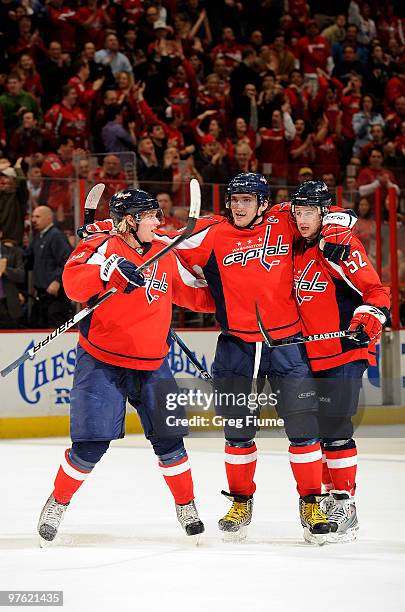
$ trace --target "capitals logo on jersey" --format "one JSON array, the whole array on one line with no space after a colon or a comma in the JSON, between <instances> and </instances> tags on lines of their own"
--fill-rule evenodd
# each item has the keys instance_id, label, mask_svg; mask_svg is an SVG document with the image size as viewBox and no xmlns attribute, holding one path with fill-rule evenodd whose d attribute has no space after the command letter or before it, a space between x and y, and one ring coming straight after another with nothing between
<instances>
[{"instance_id":1,"label":"capitals logo on jersey","mask_svg":"<svg viewBox=\"0 0 405 612\"><path fill-rule=\"evenodd\" d=\"M311 268L315 262L315 260L311 260L306 266L303 271L299 270L294 279L294 285L296 294L296 298L299 305L306 301L310 301L315 295L305 295L306 293L313 294L325 292L328 284L328 281L319 281L321 273L317 272L310 279L310 272Z\"/></svg>"},{"instance_id":2,"label":"capitals logo on jersey","mask_svg":"<svg viewBox=\"0 0 405 612\"><path fill-rule=\"evenodd\" d=\"M250 246L252 240L247 241L248 245L242 247L242 243L238 243L239 249L234 250L231 254L226 255L223 260L223 266L229 266L235 264L241 264L242 267L246 266L249 261L259 259L262 266L268 271L274 266L280 264L280 259L272 259L269 262L267 258L282 255L287 255L289 252L289 243L283 243L283 235L278 236L276 245L269 245L272 226L270 225L266 227L264 241L259 237L256 244Z\"/></svg>"},{"instance_id":3,"label":"capitals logo on jersey","mask_svg":"<svg viewBox=\"0 0 405 612\"><path fill-rule=\"evenodd\" d=\"M159 299L159 295L154 292L163 293L167 293L168 287L168 283L166 282L167 276L166 272L163 273L160 280L156 278L156 275L158 267L158 262L154 262L152 270L149 267L145 272L145 293L148 303L150 304L154 301Z\"/></svg>"}]
</instances>

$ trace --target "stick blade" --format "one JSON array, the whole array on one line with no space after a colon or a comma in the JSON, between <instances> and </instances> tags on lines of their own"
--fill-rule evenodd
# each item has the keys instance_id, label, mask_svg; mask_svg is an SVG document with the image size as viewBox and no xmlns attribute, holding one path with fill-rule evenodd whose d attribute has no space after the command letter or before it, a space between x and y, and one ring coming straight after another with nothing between
<instances>
[{"instance_id":1,"label":"stick blade","mask_svg":"<svg viewBox=\"0 0 405 612\"><path fill-rule=\"evenodd\" d=\"M193 178L190 181L190 204L189 217L196 219L200 216L201 201L201 192L200 185L197 179Z\"/></svg>"},{"instance_id":2,"label":"stick blade","mask_svg":"<svg viewBox=\"0 0 405 612\"><path fill-rule=\"evenodd\" d=\"M85 205L86 210L92 209L90 210L95 210L104 191L105 187L105 183L99 183L92 187L92 188L89 192L86 198Z\"/></svg>"}]
</instances>

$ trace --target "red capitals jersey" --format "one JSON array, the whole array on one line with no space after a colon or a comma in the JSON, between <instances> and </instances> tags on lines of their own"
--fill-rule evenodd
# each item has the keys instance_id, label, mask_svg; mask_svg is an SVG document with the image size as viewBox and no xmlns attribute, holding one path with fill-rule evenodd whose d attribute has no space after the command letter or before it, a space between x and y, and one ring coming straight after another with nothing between
<instances>
[{"instance_id":1,"label":"red capitals jersey","mask_svg":"<svg viewBox=\"0 0 405 612\"><path fill-rule=\"evenodd\" d=\"M172 302L199 312L214 312L214 303L212 297L204 282L184 267L174 253L170 253L144 271L146 285L128 294L118 293L104 303L80 323L79 345L95 358L110 364L133 369L148 370L158 369L167 355L168 349L167 341L172 313ZM66 264L63 275L63 283L66 293L70 299L80 302L88 302L112 287L102 281L100 277L100 266L115 252L138 266L163 248L163 244L155 241L148 252L144 255L128 245L122 238L116 235L107 236L98 234L79 243Z\"/></svg>"},{"instance_id":2,"label":"red capitals jersey","mask_svg":"<svg viewBox=\"0 0 405 612\"><path fill-rule=\"evenodd\" d=\"M288 337L301 331L300 321L293 295L293 276L292 249L294 237L298 233L289 211L275 212L270 211L265 216L263 222L249 229L237 229L225 217L215 216L200 219L191 237L183 241L177 249L177 253L189 267L197 266L201 267L216 304L216 318L223 331L228 332L248 342L258 342L263 340L256 320L255 307L257 302L265 326L271 336L277 339ZM164 240L170 243L170 237L165 235Z\"/></svg>"},{"instance_id":3,"label":"red capitals jersey","mask_svg":"<svg viewBox=\"0 0 405 612\"><path fill-rule=\"evenodd\" d=\"M54 104L47 112L44 118L45 128L50 137L56 139L60 136L66 136L72 139L76 147L86 148L88 135L86 127L86 116L83 110L78 105L71 109L62 104Z\"/></svg>"},{"instance_id":4,"label":"red capitals jersey","mask_svg":"<svg viewBox=\"0 0 405 612\"><path fill-rule=\"evenodd\" d=\"M272 163L271 174L276 177L283 177L287 176L288 166L289 142L285 137L285 132L284 128L277 129L273 128L269 128L260 132L261 143L257 151L258 160L262 172L266 173L266 169L263 164L268 163Z\"/></svg>"},{"instance_id":5,"label":"red capitals jersey","mask_svg":"<svg viewBox=\"0 0 405 612\"><path fill-rule=\"evenodd\" d=\"M55 153L51 153L46 156L41 168L42 176L46 179L43 184L40 201L45 202L51 209L56 210L61 207L66 211L71 211L71 188L72 182L69 180L75 176L75 169L72 162L64 163L60 157Z\"/></svg>"},{"instance_id":6,"label":"red capitals jersey","mask_svg":"<svg viewBox=\"0 0 405 612\"><path fill-rule=\"evenodd\" d=\"M388 290L383 287L365 252L363 245L357 238L353 238L351 244L351 254L347 261L342 262L338 265L326 260L317 246L309 246L301 239L294 249L294 276L295 294L304 334L309 335L348 329L354 310L363 303L388 308L390 303ZM306 347L312 370L317 371L332 368L356 360L368 360L371 365L375 365L375 345L370 343L367 347L346 338L312 342L307 343Z\"/></svg>"},{"instance_id":7,"label":"red capitals jersey","mask_svg":"<svg viewBox=\"0 0 405 612\"><path fill-rule=\"evenodd\" d=\"M306 35L298 40L298 47L302 70L303 70L304 74L316 74L316 69L320 68L326 72L327 66L327 61L331 54L331 50L329 42L326 38L320 35L311 38Z\"/></svg>"},{"instance_id":8,"label":"red capitals jersey","mask_svg":"<svg viewBox=\"0 0 405 612\"><path fill-rule=\"evenodd\" d=\"M342 120L342 135L347 138L354 139L355 135L353 130L352 121L354 115L361 110L361 95L352 94L347 96L343 96L341 102L341 106L343 111Z\"/></svg>"}]
</instances>

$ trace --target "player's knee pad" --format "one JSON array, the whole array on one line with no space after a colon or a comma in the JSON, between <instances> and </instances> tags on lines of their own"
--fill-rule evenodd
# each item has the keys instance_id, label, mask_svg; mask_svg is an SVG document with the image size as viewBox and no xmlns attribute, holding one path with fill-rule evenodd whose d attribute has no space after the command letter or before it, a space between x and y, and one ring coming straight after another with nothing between
<instances>
[{"instance_id":1,"label":"player's knee pad","mask_svg":"<svg viewBox=\"0 0 405 612\"><path fill-rule=\"evenodd\" d=\"M151 436L149 439L152 445L154 452L160 459L172 456L177 456L181 453L184 453L183 456L186 456L186 452L184 447L183 438L160 438L156 436Z\"/></svg>"},{"instance_id":2,"label":"player's knee pad","mask_svg":"<svg viewBox=\"0 0 405 612\"><path fill-rule=\"evenodd\" d=\"M351 438L349 439L323 439L323 447L325 451L343 451L352 449L356 447L356 442Z\"/></svg>"},{"instance_id":3,"label":"player's knee pad","mask_svg":"<svg viewBox=\"0 0 405 612\"><path fill-rule=\"evenodd\" d=\"M293 412L287 414L283 417L286 434L290 441L295 440L299 440L303 441L316 439L316 442L319 438L319 429L317 413L315 412Z\"/></svg>"},{"instance_id":4,"label":"player's knee pad","mask_svg":"<svg viewBox=\"0 0 405 612\"><path fill-rule=\"evenodd\" d=\"M327 417L323 418L320 414L320 435L323 440L348 440L352 438L354 429L353 424L349 415L338 417Z\"/></svg>"},{"instance_id":5,"label":"player's knee pad","mask_svg":"<svg viewBox=\"0 0 405 612\"><path fill-rule=\"evenodd\" d=\"M74 465L78 468L87 471L92 470L96 464L102 457L108 449L111 441L83 441L81 442L73 442L69 454L69 458Z\"/></svg>"},{"instance_id":6,"label":"player's knee pad","mask_svg":"<svg viewBox=\"0 0 405 612\"><path fill-rule=\"evenodd\" d=\"M158 455L159 462L166 465L174 464L178 462L187 457L187 452L183 444L181 447L170 452Z\"/></svg>"},{"instance_id":7,"label":"player's knee pad","mask_svg":"<svg viewBox=\"0 0 405 612\"><path fill-rule=\"evenodd\" d=\"M317 438L291 438L289 439L291 446L302 447L309 446L317 443L320 440Z\"/></svg>"},{"instance_id":8,"label":"player's knee pad","mask_svg":"<svg viewBox=\"0 0 405 612\"><path fill-rule=\"evenodd\" d=\"M225 443L227 446L239 448L248 448L254 445L255 441L254 438L244 439L233 439L225 438Z\"/></svg>"}]
</instances>

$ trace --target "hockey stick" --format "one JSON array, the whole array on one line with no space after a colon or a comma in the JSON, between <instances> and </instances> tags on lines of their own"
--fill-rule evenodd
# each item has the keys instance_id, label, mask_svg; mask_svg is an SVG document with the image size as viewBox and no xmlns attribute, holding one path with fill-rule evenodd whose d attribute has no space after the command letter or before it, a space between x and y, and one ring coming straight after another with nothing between
<instances>
[{"instance_id":1,"label":"hockey stick","mask_svg":"<svg viewBox=\"0 0 405 612\"><path fill-rule=\"evenodd\" d=\"M91 189L86 198L84 209L84 225L94 222L95 214L98 204L103 193L106 185L102 183L98 183Z\"/></svg>"},{"instance_id":2,"label":"hockey stick","mask_svg":"<svg viewBox=\"0 0 405 612\"><path fill-rule=\"evenodd\" d=\"M196 368L200 373L202 378L212 383L213 382L213 378L197 359L190 349L187 346L184 342L177 334L172 328L170 331L170 333L173 339L183 351Z\"/></svg>"},{"instance_id":3,"label":"hockey stick","mask_svg":"<svg viewBox=\"0 0 405 612\"><path fill-rule=\"evenodd\" d=\"M43 340L27 351L4 369L0 371L1 376L4 377L31 357L32 358L43 348L62 334L71 328L93 311L118 291L114 288L112 288L97 299L92 306L88 306L81 310L73 317L54 330ZM165 247L138 267L136 272L141 272L156 262L191 235L195 227L200 212L201 202L201 198L200 185L196 179L191 179L190 184L190 208L188 220L186 227L180 235L175 238L173 242Z\"/></svg>"},{"instance_id":4,"label":"hockey stick","mask_svg":"<svg viewBox=\"0 0 405 612\"><path fill-rule=\"evenodd\" d=\"M327 332L294 338L287 338L280 340L274 340L265 328L259 312L258 304L256 302L256 315L259 328L266 344L269 348L273 348L279 346L299 344L317 341L320 341L338 338L344 338L355 339L355 336L362 330L348 330Z\"/></svg>"}]
</instances>

